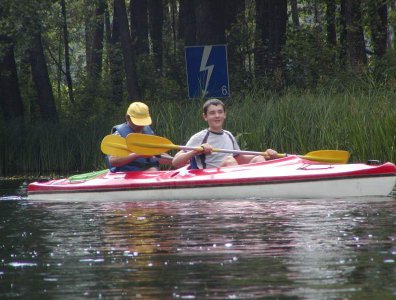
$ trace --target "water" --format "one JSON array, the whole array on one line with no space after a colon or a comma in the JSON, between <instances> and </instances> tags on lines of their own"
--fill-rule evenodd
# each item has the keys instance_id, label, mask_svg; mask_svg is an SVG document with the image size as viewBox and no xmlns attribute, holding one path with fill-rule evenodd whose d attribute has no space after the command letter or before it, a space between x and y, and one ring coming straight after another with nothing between
<instances>
[{"instance_id":1,"label":"water","mask_svg":"<svg viewBox=\"0 0 396 300\"><path fill-rule=\"evenodd\" d=\"M110 198L108 203L36 203L25 200L26 186L17 181L12 188L0 184L0 299L196 299L396 299L396 199L391 197L383 198L284 200L196 201L112 203Z\"/></svg>"}]
</instances>

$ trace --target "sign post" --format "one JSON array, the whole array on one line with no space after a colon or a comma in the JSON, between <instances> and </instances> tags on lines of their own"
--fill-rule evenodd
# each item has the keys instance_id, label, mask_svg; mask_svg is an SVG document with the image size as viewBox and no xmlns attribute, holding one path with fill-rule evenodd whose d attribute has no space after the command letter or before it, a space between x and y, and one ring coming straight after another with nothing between
<instances>
[{"instance_id":1,"label":"sign post","mask_svg":"<svg viewBox=\"0 0 396 300\"><path fill-rule=\"evenodd\" d=\"M204 46L193 46L185 47L185 51L186 69L188 85L188 94L189 98L200 98L198 97L209 98L213 97L220 98L230 96L228 74L227 51L226 45L206 45Z\"/></svg>"}]
</instances>

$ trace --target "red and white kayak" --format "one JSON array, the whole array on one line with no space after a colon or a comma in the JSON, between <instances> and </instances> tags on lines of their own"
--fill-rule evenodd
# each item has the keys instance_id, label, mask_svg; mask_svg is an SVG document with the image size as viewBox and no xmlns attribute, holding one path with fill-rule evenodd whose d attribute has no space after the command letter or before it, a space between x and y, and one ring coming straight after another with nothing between
<instances>
[{"instance_id":1,"label":"red and white kayak","mask_svg":"<svg viewBox=\"0 0 396 300\"><path fill-rule=\"evenodd\" d=\"M67 179L59 179L46 182L33 182L28 187L28 200L65 201L136 201L159 200L196 200L219 199L243 199L252 198L256 199L277 198L333 198L371 196L388 196L396 185L396 166L389 162L382 164L336 164L310 161L297 156L290 156L284 158L253 164L230 167L199 170L189 170L185 168L167 171L147 172L121 172L117 173L105 172L89 179L73 176Z\"/></svg>"}]
</instances>

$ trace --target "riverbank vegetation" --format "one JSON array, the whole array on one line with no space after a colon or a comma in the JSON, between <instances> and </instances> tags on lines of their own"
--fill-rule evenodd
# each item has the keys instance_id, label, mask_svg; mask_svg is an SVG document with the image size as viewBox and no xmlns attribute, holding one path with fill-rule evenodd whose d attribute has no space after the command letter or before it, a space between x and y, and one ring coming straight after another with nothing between
<instances>
[{"instance_id":1,"label":"riverbank vegetation","mask_svg":"<svg viewBox=\"0 0 396 300\"><path fill-rule=\"evenodd\" d=\"M364 162L370 159L396 162L396 91L386 89L347 89L340 91L338 86L334 86L307 92L286 91L282 94L267 92L253 92L235 95L226 102L228 115L225 128L235 133L242 149L260 151L270 147L280 152L304 154L310 151L325 149L343 149L351 152L351 162ZM114 124L122 123L126 102L123 108L87 119L63 120L55 124L42 121L28 126L18 123L9 124L0 131L1 144L0 151L2 159L1 176L17 174L36 175L44 175L53 174L62 175L95 170L105 168L104 157L100 150L100 142ZM158 135L168 138L175 144L183 145L194 132L203 129L206 125L201 116L202 101L196 100L170 100L164 101L148 101L153 119L153 125Z\"/></svg>"},{"instance_id":2,"label":"riverbank vegetation","mask_svg":"<svg viewBox=\"0 0 396 300\"><path fill-rule=\"evenodd\" d=\"M229 114L225 126L237 136L242 148L249 150L262 150L270 147L282 152L305 154L310 151L322 149L344 149L352 152L351 161L365 161L369 159L396 161L396 104L395 2L379 0L265 0L229 0L225 6L222 0L187 1L183 0L19 0L1 0L0 8L0 176L24 174L40 175L55 174L70 174L106 168L99 144L113 125L121 123L129 102L142 101L149 104L156 134L169 138L176 144L184 144L190 135L206 126L201 117L204 90L193 99L187 99L186 65L184 55L185 47L223 44L227 45L228 70L231 96L224 99ZM209 76L210 65L204 65L199 72L202 81Z\"/></svg>"}]
</instances>

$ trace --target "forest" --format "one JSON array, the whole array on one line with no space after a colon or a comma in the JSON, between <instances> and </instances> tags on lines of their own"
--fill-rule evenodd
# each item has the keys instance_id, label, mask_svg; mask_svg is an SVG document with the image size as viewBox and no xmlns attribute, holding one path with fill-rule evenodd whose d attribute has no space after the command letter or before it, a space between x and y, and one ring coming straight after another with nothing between
<instances>
[{"instance_id":1,"label":"forest","mask_svg":"<svg viewBox=\"0 0 396 300\"><path fill-rule=\"evenodd\" d=\"M60 174L104 168L103 154L99 150L100 142L114 124L122 123L127 105L134 100L149 104L157 134L166 136L179 144L185 143L190 134L204 125L200 119L202 99L188 99L184 50L186 46L223 44L227 46L228 71L231 96L225 100L233 116L226 126L235 133L244 148L254 150L270 146L281 151L305 152L321 148L350 150L353 160L366 160L374 157L383 160L396 160L396 37L396 1L376 0L231 0L227 1L211 0L1 0L0 8L0 176L19 174Z\"/></svg>"}]
</instances>

